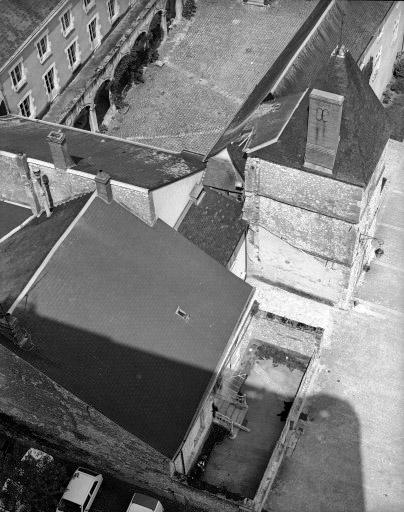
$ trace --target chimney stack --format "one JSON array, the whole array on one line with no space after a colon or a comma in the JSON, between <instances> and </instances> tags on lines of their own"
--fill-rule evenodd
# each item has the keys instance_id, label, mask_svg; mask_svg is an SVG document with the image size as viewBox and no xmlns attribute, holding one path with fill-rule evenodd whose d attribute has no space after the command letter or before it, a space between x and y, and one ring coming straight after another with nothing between
<instances>
[{"instance_id":1,"label":"chimney stack","mask_svg":"<svg viewBox=\"0 0 404 512\"><path fill-rule=\"evenodd\" d=\"M72 167L73 163L74 164L67 150L66 138L64 134L60 129L56 131L52 131L48 134L47 139L55 168L66 170L66 169Z\"/></svg>"},{"instance_id":2,"label":"chimney stack","mask_svg":"<svg viewBox=\"0 0 404 512\"><path fill-rule=\"evenodd\" d=\"M98 196L102 199L108 204L112 202L112 189L110 181L110 175L101 170L99 170L95 178L97 193Z\"/></svg>"},{"instance_id":3,"label":"chimney stack","mask_svg":"<svg viewBox=\"0 0 404 512\"><path fill-rule=\"evenodd\" d=\"M26 194L32 212L35 216L39 216L41 212L41 208L31 177L31 172L27 160L26 154L21 153L17 155L17 163L20 173L20 175L23 181Z\"/></svg>"},{"instance_id":4,"label":"chimney stack","mask_svg":"<svg viewBox=\"0 0 404 512\"><path fill-rule=\"evenodd\" d=\"M340 129L344 97L336 94L316 89L313 89L310 94L309 105L309 112L307 136L305 159L304 166L310 169L332 174L340 138Z\"/></svg>"}]
</instances>

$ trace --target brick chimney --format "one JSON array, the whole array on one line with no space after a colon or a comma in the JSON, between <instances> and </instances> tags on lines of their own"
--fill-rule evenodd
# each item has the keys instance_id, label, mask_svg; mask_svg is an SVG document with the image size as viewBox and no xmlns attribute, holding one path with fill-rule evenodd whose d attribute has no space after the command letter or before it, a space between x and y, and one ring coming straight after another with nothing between
<instances>
[{"instance_id":1,"label":"brick chimney","mask_svg":"<svg viewBox=\"0 0 404 512\"><path fill-rule=\"evenodd\" d=\"M53 162L56 168L65 170L71 167L74 163L69 154L67 149L66 138L64 134L60 129L56 131L52 131L48 134L47 139L51 153Z\"/></svg>"},{"instance_id":2,"label":"brick chimney","mask_svg":"<svg viewBox=\"0 0 404 512\"><path fill-rule=\"evenodd\" d=\"M31 176L31 172L28 164L26 154L21 153L17 155L17 163L22 181L23 181L26 194L32 212L35 216L39 216L41 212L41 206L34 187Z\"/></svg>"},{"instance_id":3,"label":"brick chimney","mask_svg":"<svg viewBox=\"0 0 404 512\"><path fill-rule=\"evenodd\" d=\"M101 170L99 170L95 178L97 193L97 195L107 203L112 203L112 189L110 181L110 175Z\"/></svg>"},{"instance_id":4,"label":"brick chimney","mask_svg":"<svg viewBox=\"0 0 404 512\"><path fill-rule=\"evenodd\" d=\"M309 101L309 112L305 159L304 166L310 169L332 174L340 138L340 129L342 112L344 97L336 94L316 89L313 89L310 94Z\"/></svg>"}]
</instances>

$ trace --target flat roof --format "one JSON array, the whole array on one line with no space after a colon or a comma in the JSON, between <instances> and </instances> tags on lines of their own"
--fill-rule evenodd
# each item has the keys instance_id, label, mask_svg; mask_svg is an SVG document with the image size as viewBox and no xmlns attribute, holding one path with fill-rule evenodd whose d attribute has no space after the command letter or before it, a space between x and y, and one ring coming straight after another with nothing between
<instances>
[{"instance_id":1,"label":"flat roof","mask_svg":"<svg viewBox=\"0 0 404 512\"><path fill-rule=\"evenodd\" d=\"M118 424L168 457L174 456L188 429L234 330L252 295L253 289L160 220L153 227L149 227L117 203L106 204L100 198L95 198L56 251L15 312L32 334L37 350L24 353L24 358L68 390ZM175 313L179 307L188 316L184 318Z\"/></svg>"},{"instance_id":2,"label":"flat roof","mask_svg":"<svg viewBox=\"0 0 404 512\"><path fill-rule=\"evenodd\" d=\"M190 23L184 22L171 30L166 41L159 49L159 59L165 63L162 67L149 65L145 72L145 83L136 85L128 93L126 100L131 106L128 112L116 115L109 132L114 135L177 151L185 149L206 155L215 144L227 126L253 91L256 85L280 57L291 51L288 45L301 30L305 33L328 3L317 0L306 2L299 0L285 0L274 2L262 9L231 0L221 0L217 2L198 2L195 16ZM288 62L283 56L278 71Z\"/></svg>"},{"instance_id":3,"label":"flat roof","mask_svg":"<svg viewBox=\"0 0 404 512\"><path fill-rule=\"evenodd\" d=\"M26 207L0 200L0 239L21 224L32 215L31 209Z\"/></svg>"},{"instance_id":4,"label":"flat roof","mask_svg":"<svg viewBox=\"0 0 404 512\"><path fill-rule=\"evenodd\" d=\"M68 151L75 164L72 168L95 176L100 169L109 173L112 179L148 189L159 187L173 182L203 169L206 165L194 158L185 158L181 155L163 151L104 136L100 134L13 115L0 117L0 150L16 153L26 153L28 157L52 163L52 158L46 137L52 131L61 129L66 137Z\"/></svg>"}]
</instances>

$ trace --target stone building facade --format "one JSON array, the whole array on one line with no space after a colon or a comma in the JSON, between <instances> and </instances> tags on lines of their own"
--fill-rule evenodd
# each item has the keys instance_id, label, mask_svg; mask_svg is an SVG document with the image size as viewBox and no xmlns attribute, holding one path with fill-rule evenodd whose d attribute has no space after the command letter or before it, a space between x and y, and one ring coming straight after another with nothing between
<instances>
[{"instance_id":1,"label":"stone building facade","mask_svg":"<svg viewBox=\"0 0 404 512\"><path fill-rule=\"evenodd\" d=\"M346 305L350 300L362 271L381 244L374 236L376 218L388 177L385 164L387 143L389 134L383 109L349 53L342 48L331 56L329 64L316 81L316 89L306 92L295 110L275 138L257 149L247 149L245 218L250 224L249 249L249 275L330 304ZM331 103L336 97L339 104L334 112ZM271 124L271 114L267 114L268 131Z\"/></svg>"}]
</instances>

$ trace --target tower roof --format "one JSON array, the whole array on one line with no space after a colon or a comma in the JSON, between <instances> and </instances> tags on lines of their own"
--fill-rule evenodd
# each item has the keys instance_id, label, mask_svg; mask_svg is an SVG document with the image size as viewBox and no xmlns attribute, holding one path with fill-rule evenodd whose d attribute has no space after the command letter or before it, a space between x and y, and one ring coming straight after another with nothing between
<instances>
[{"instance_id":1,"label":"tower roof","mask_svg":"<svg viewBox=\"0 0 404 512\"><path fill-rule=\"evenodd\" d=\"M384 109L349 52L343 47L338 47L331 55L327 64L322 70L312 84L312 88L344 96L340 133L340 140L332 175L335 179L364 187L369 181L382 153L389 136L390 131ZM283 131L275 143L249 155L276 163L305 170L303 167L306 145L308 121L308 107L310 90L308 90ZM266 114L270 123L270 114Z\"/></svg>"}]
</instances>

